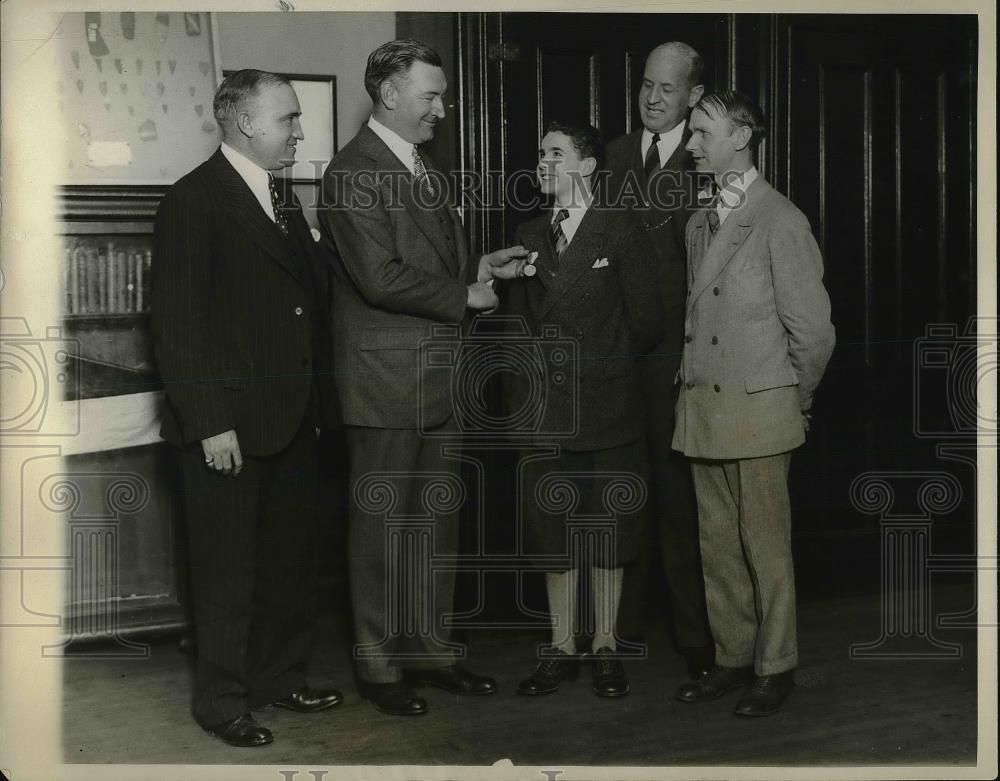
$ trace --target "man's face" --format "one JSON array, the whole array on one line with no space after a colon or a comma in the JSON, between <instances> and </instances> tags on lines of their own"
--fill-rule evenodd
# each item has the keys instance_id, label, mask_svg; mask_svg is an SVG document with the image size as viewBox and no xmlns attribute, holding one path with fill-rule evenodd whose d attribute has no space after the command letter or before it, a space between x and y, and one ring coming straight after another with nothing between
<instances>
[{"instance_id":1,"label":"man's face","mask_svg":"<svg viewBox=\"0 0 1000 781\"><path fill-rule=\"evenodd\" d=\"M248 135L249 149L257 163L267 170L278 170L292 165L295 161L296 143L304 138L299 119L301 114L300 107L295 91L286 84L271 84L260 87L257 96L251 99L247 113L252 134Z\"/></svg>"},{"instance_id":2,"label":"man's face","mask_svg":"<svg viewBox=\"0 0 1000 781\"><path fill-rule=\"evenodd\" d=\"M690 151L697 170L714 174L717 178L734 169L733 162L740 145L737 135L738 129L732 126L728 118L707 113L700 108L692 112L689 122L691 136L686 148Z\"/></svg>"},{"instance_id":3,"label":"man's face","mask_svg":"<svg viewBox=\"0 0 1000 781\"><path fill-rule=\"evenodd\" d=\"M561 132L551 132L546 134L538 151L538 163L536 171L540 187L543 193L555 196L561 205L577 205L580 201L583 193L581 182L592 174L596 166L596 161L593 157L582 158L575 148L570 137Z\"/></svg>"},{"instance_id":4,"label":"man's face","mask_svg":"<svg viewBox=\"0 0 1000 781\"><path fill-rule=\"evenodd\" d=\"M642 123L649 131L657 133L667 132L683 121L689 109L700 99L703 89L701 85L689 85L689 65L684 58L669 50L655 51L648 57L639 94L639 107Z\"/></svg>"},{"instance_id":5,"label":"man's face","mask_svg":"<svg viewBox=\"0 0 1000 781\"><path fill-rule=\"evenodd\" d=\"M407 74L396 79L389 95L392 129L405 140L414 144L423 143L433 138L437 122L445 117L443 98L448 85L442 68L418 61L413 63Z\"/></svg>"}]
</instances>

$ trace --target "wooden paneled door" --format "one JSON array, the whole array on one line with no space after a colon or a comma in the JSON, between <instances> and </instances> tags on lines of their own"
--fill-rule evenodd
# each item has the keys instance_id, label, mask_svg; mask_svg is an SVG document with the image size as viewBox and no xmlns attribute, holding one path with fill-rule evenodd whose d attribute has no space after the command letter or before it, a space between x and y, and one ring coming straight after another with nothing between
<instances>
[{"instance_id":1,"label":"wooden paneled door","mask_svg":"<svg viewBox=\"0 0 1000 781\"><path fill-rule=\"evenodd\" d=\"M918 388L928 411L947 429L947 400L943 383L938 387L913 364L915 345L931 323L955 323L960 334L974 309L977 20L971 15L873 15L547 14L459 14L456 52L461 85L460 168L494 174L493 207L465 215L475 249L495 249L510 241L517 224L531 215L512 203L530 201L530 175L509 182L513 172L532 170L543 125L551 118L585 119L597 125L609 140L636 127L638 89L645 54L658 43L675 38L693 44L705 57L707 89L737 87L761 102L770 130L759 156L762 173L806 213L823 254L839 343L816 402L814 429L794 460L791 482L802 573L822 590L876 580L879 570L878 519L860 512L850 501L851 481L866 471L950 470L962 478L966 499L952 516L935 519L935 544L946 544L950 527L955 550L967 546L973 514L972 469L938 457L936 440L919 436L914 401ZM495 182L508 181L505 193Z\"/></svg>"}]
</instances>

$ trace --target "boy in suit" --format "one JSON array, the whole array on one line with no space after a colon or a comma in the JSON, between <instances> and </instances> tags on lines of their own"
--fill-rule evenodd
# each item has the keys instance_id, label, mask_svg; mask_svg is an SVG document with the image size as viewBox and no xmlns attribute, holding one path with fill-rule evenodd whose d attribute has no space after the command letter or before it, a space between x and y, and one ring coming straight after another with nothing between
<instances>
[{"instance_id":1,"label":"boy in suit","mask_svg":"<svg viewBox=\"0 0 1000 781\"><path fill-rule=\"evenodd\" d=\"M568 559L569 567L546 573L546 587L552 619L552 647L543 650L535 671L517 687L520 694L539 695L558 691L559 683L575 674L576 664L572 622L580 566L590 566L596 632L592 644L593 689L600 697L624 696L630 689L616 641L615 625L622 585L623 563L634 558L642 541L647 456L635 359L658 338L660 313L652 247L630 212L599 207L592 195L592 176L603 160L603 143L593 127L551 123L540 145L537 175L542 192L553 199L554 209L519 227L516 241L537 254L532 274L504 283L500 296L503 313L521 316L534 336L553 326L576 343L579 365L576 377L551 385L534 445L549 443L547 432L574 431L576 415L580 426L569 440L556 440L555 459L524 458L521 463L524 533L528 554ZM576 499L573 516L605 516L610 502L603 491L610 480L626 474L639 499L617 513L607 547L581 545L566 528L567 514L555 509L541 497L543 482L555 473L567 476ZM504 386L509 405L516 408L531 390L511 381Z\"/></svg>"}]
</instances>

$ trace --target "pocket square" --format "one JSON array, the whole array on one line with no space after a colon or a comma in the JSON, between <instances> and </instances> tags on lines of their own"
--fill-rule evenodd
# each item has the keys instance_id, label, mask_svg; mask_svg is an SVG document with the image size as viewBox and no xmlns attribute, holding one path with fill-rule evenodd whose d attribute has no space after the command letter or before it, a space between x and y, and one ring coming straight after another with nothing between
<instances>
[{"instance_id":1,"label":"pocket square","mask_svg":"<svg viewBox=\"0 0 1000 781\"><path fill-rule=\"evenodd\" d=\"M607 257L596 260L592 266L594 269L606 267L610 264Z\"/></svg>"}]
</instances>

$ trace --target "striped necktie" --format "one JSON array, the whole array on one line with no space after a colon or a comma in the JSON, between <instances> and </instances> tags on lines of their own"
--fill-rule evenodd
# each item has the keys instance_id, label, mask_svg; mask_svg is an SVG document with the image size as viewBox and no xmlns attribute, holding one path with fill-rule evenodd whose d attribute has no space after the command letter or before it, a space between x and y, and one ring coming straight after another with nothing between
<instances>
[{"instance_id":1,"label":"striped necktie","mask_svg":"<svg viewBox=\"0 0 1000 781\"><path fill-rule=\"evenodd\" d=\"M658 169L660 164L659 155L658 144L660 140L660 136L657 132L652 135L652 141L647 151L644 161L644 169L647 178L651 177L654 172Z\"/></svg>"},{"instance_id":2,"label":"striped necktie","mask_svg":"<svg viewBox=\"0 0 1000 781\"><path fill-rule=\"evenodd\" d=\"M568 218L569 214L567 209L563 208L558 211L553 220L552 225L552 238L553 244L557 258L561 255L568 245L569 242L562 228L561 223Z\"/></svg>"}]
</instances>

